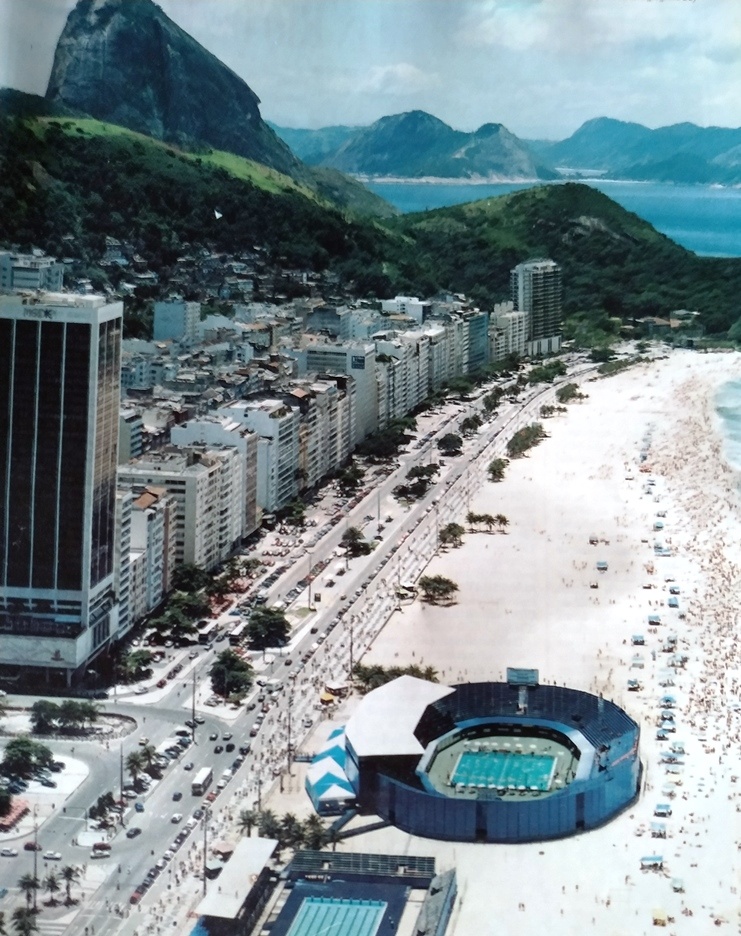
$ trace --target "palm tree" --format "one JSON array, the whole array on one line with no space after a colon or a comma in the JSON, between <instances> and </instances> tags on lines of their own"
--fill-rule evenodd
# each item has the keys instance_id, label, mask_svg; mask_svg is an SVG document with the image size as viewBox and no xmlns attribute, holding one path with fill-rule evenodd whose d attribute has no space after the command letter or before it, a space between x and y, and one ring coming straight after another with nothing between
<instances>
[{"instance_id":1,"label":"palm tree","mask_svg":"<svg viewBox=\"0 0 741 936\"><path fill-rule=\"evenodd\" d=\"M19 879L18 884L19 889L24 892L27 906L30 909L34 893L39 887L39 879L31 873L26 873Z\"/></svg>"},{"instance_id":2,"label":"palm tree","mask_svg":"<svg viewBox=\"0 0 741 936\"><path fill-rule=\"evenodd\" d=\"M327 843L327 830L318 815L312 813L303 825L303 840L306 848L313 850L321 850Z\"/></svg>"},{"instance_id":3,"label":"palm tree","mask_svg":"<svg viewBox=\"0 0 741 936\"><path fill-rule=\"evenodd\" d=\"M260 820L260 813L255 810L248 809L244 809L240 811L238 818L238 826L239 830L242 834L246 833L250 838L252 829L257 826Z\"/></svg>"},{"instance_id":4,"label":"palm tree","mask_svg":"<svg viewBox=\"0 0 741 936\"><path fill-rule=\"evenodd\" d=\"M281 831L281 826L280 822L275 814L272 810L262 810L259 815L259 822L258 827L259 835L264 838L269 838L280 839Z\"/></svg>"},{"instance_id":5,"label":"palm tree","mask_svg":"<svg viewBox=\"0 0 741 936\"><path fill-rule=\"evenodd\" d=\"M509 525L509 521L507 517L501 514L497 514L494 519L496 524L499 528L500 532L504 532L505 528Z\"/></svg>"},{"instance_id":6,"label":"palm tree","mask_svg":"<svg viewBox=\"0 0 741 936\"><path fill-rule=\"evenodd\" d=\"M0 936L7 936L7 932L5 916L4 912L0 910Z\"/></svg>"},{"instance_id":7,"label":"palm tree","mask_svg":"<svg viewBox=\"0 0 741 936\"><path fill-rule=\"evenodd\" d=\"M17 907L13 913L13 923L16 936L32 936L32 934L39 932L35 917L33 911L23 907Z\"/></svg>"},{"instance_id":8,"label":"palm tree","mask_svg":"<svg viewBox=\"0 0 741 936\"><path fill-rule=\"evenodd\" d=\"M53 871L48 874L43 883L45 890L49 893L50 897L49 902L51 906L56 906L57 902L55 895L60 889L60 885L56 873Z\"/></svg>"},{"instance_id":9,"label":"palm tree","mask_svg":"<svg viewBox=\"0 0 741 936\"><path fill-rule=\"evenodd\" d=\"M418 583L419 587L422 591L422 600L434 604L441 602L451 603L453 600L453 596L458 590L458 585L453 581L441 575L425 576L421 577Z\"/></svg>"},{"instance_id":10,"label":"palm tree","mask_svg":"<svg viewBox=\"0 0 741 936\"><path fill-rule=\"evenodd\" d=\"M140 748L139 753L146 770L150 774L157 769L157 751L154 745L150 744L146 744Z\"/></svg>"},{"instance_id":11,"label":"palm tree","mask_svg":"<svg viewBox=\"0 0 741 936\"><path fill-rule=\"evenodd\" d=\"M131 775L132 779L135 785L139 775L144 771L146 764L145 759L140 751L137 750L133 751L127 756L125 764L127 772Z\"/></svg>"},{"instance_id":12,"label":"palm tree","mask_svg":"<svg viewBox=\"0 0 741 936\"><path fill-rule=\"evenodd\" d=\"M71 893L72 884L76 882L80 876L80 869L74 866L68 865L61 867L60 876L65 883L66 897L65 902L68 907L72 902Z\"/></svg>"},{"instance_id":13,"label":"palm tree","mask_svg":"<svg viewBox=\"0 0 741 936\"><path fill-rule=\"evenodd\" d=\"M339 831L334 828L334 826L330 826L330 827L327 831L327 838L328 842L332 845L332 851L335 852L336 850L337 844L341 842L342 837Z\"/></svg>"},{"instance_id":14,"label":"palm tree","mask_svg":"<svg viewBox=\"0 0 741 936\"><path fill-rule=\"evenodd\" d=\"M291 848L295 848L301 844L303 839L303 825L293 813L286 813L282 818L280 822L281 831L279 837L281 841Z\"/></svg>"}]
</instances>

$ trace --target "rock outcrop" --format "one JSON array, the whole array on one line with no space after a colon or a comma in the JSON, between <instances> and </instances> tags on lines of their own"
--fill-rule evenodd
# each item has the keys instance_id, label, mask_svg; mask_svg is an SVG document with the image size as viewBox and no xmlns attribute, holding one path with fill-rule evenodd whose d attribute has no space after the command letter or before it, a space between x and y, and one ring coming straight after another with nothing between
<instances>
[{"instance_id":1,"label":"rock outcrop","mask_svg":"<svg viewBox=\"0 0 741 936\"><path fill-rule=\"evenodd\" d=\"M49 100L168 142L184 145L202 144L248 157L302 181L309 178L308 170L260 117L259 99L250 86L166 16L152 0L80 0L70 14L56 48L55 57L46 96Z\"/></svg>"}]
</instances>

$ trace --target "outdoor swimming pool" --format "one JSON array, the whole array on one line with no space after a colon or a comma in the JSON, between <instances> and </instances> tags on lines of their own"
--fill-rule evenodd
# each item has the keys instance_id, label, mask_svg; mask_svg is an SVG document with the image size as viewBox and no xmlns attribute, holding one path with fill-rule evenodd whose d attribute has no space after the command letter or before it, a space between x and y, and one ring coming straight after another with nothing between
<instances>
[{"instance_id":1,"label":"outdoor swimming pool","mask_svg":"<svg viewBox=\"0 0 741 936\"><path fill-rule=\"evenodd\" d=\"M456 785L493 787L498 789L521 788L544 791L550 790L556 765L556 758L550 755L480 750L478 751L462 751L451 775L451 784Z\"/></svg>"},{"instance_id":2,"label":"outdoor swimming pool","mask_svg":"<svg viewBox=\"0 0 741 936\"><path fill-rule=\"evenodd\" d=\"M342 934L342 936L375 936L381 923L387 905L384 901L325 898L321 897L306 897L303 902L288 932L288 936L327 936L327 934Z\"/></svg>"}]
</instances>

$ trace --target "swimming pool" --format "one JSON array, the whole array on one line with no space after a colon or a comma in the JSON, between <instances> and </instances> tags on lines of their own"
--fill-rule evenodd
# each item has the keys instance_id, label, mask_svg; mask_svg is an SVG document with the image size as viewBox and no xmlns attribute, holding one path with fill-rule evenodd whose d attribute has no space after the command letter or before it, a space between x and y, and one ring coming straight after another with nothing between
<instances>
[{"instance_id":1,"label":"swimming pool","mask_svg":"<svg viewBox=\"0 0 741 936\"><path fill-rule=\"evenodd\" d=\"M306 897L303 902L288 932L288 936L376 936L388 904L383 901L327 898L321 897Z\"/></svg>"},{"instance_id":2,"label":"swimming pool","mask_svg":"<svg viewBox=\"0 0 741 936\"><path fill-rule=\"evenodd\" d=\"M483 786L487 788L506 789L510 788L546 791L550 789L556 765L556 758L550 755L482 750L478 751L463 751L460 755L451 776L452 785L462 784L466 786Z\"/></svg>"}]
</instances>

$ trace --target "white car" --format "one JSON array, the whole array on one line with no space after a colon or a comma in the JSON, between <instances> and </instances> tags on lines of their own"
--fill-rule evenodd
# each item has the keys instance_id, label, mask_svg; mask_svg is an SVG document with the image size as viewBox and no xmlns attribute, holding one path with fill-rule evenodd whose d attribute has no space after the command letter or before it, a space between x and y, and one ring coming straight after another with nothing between
<instances>
[{"instance_id":1,"label":"white car","mask_svg":"<svg viewBox=\"0 0 741 936\"><path fill-rule=\"evenodd\" d=\"M5 857L17 857L18 853L18 849L6 847L0 851L0 856Z\"/></svg>"},{"instance_id":2,"label":"white car","mask_svg":"<svg viewBox=\"0 0 741 936\"><path fill-rule=\"evenodd\" d=\"M44 860L61 860L62 858L61 853L53 851L46 851L43 856Z\"/></svg>"},{"instance_id":3,"label":"white car","mask_svg":"<svg viewBox=\"0 0 741 936\"><path fill-rule=\"evenodd\" d=\"M171 823L176 824L180 823L183 817L184 816L180 813L174 813L171 818Z\"/></svg>"}]
</instances>

